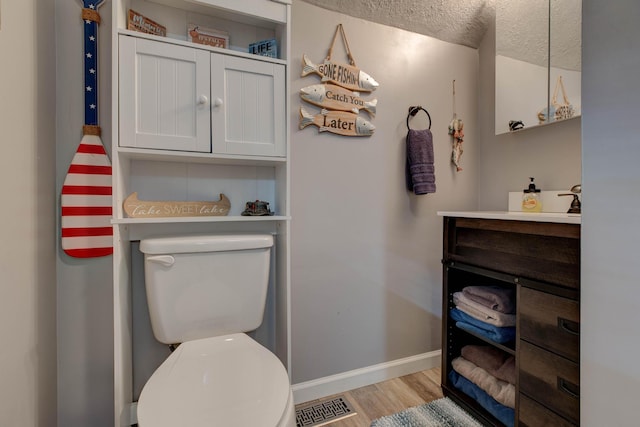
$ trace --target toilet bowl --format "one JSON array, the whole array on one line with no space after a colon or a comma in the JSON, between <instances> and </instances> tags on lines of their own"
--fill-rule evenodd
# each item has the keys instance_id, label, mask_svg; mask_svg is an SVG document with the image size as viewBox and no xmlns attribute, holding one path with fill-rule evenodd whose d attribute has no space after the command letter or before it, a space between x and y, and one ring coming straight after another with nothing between
<instances>
[{"instance_id":1,"label":"toilet bowl","mask_svg":"<svg viewBox=\"0 0 640 427\"><path fill-rule=\"evenodd\" d=\"M138 426L143 427L207 426L234 427L295 427L295 410L288 375L283 365L275 355L245 334L240 333L186 342L178 347L158 368L145 385L139 399L137 408Z\"/></svg>"},{"instance_id":2,"label":"toilet bowl","mask_svg":"<svg viewBox=\"0 0 640 427\"><path fill-rule=\"evenodd\" d=\"M293 397L287 371L276 355L244 333L258 328L262 322L269 279L270 257L273 235L196 235L167 237L141 240L140 249L145 255L145 279L150 319L155 339L166 344L181 343L152 375L143 388L137 406L137 418L139 427L173 427L178 426L203 427L296 427Z\"/></svg>"}]
</instances>

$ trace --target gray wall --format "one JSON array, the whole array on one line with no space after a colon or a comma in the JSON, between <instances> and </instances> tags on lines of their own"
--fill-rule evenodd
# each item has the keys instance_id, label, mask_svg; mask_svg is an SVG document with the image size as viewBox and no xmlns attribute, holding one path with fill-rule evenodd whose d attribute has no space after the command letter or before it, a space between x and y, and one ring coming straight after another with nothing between
<instances>
[{"instance_id":1,"label":"gray wall","mask_svg":"<svg viewBox=\"0 0 640 427\"><path fill-rule=\"evenodd\" d=\"M293 383L297 383L439 349L441 345L441 286L442 220L435 212L447 209L475 209L478 146L477 101L478 50L335 13L298 1L293 4L293 23L291 113L292 127L292 346ZM318 132L316 126L298 130L299 107L303 105L298 89L321 82L318 76L300 77L303 53L316 63L324 60L338 23L343 25L356 64L380 83L380 87L364 99L378 99L378 111L372 122L377 128L372 138L344 137ZM434 144L437 193L417 196L404 189L406 118L409 105L422 105L431 113ZM457 115L464 120L468 138L464 143L463 172L456 173L450 162L452 140L447 131L453 113L452 79L456 79ZM339 36L333 52L334 61L348 62ZM414 127L425 128L427 116L422 113L411 122ZM304 108L316 115L321 110L304 102Z\"/></svg>"},{"instance_id":2,"label":"gray wall","mask_svg":"<svg viewBox=\"0 0 640 427\"><path fill-rule=\"evenodd\" d=\"M55 252L56 218L54 177L55 173L55 61L54 0L4 1L0 4L0 128L3 153L0 157L0 183L2 198L0 213L0 235L2 239L0 250L0 335L3 347L0 353L0 426L54 426L56 421L56 309Z\"/></svg>"},{"instance_id":3,"label":"gray wall","mask_svg":"<svg viewBox=\"0 0 640 427\"><path fill-rule=\"evenodd\" d=\"M480 46L479 103L478 107L479 127L478 139L480 146L478 159L478 210L506 210L509 191L521 191L528 186L528 177L535 177L536 185L543 190L567 190L581 181L581 118L575 118L567 121L546 126L541 126L511 134L495 135L495 19Z\"/></svg>"},{"instance_id":4,"label":"gray wall","mask_svg":"<svg viewBox=\"0 0 640 427\"><path fill-rule=\"evenodd\" d=\"M85 426L113 426L113 316L112 257L85 259L72 258L63 253L57 238L57 284L58 390L58 425L66 427ZM56 22L57 54L56 109L57 113L56 148L56 183L55 194L59 195L67 170L82 137L82 126L84 121L83 80L83 26L81 18L81 1L56 0L55 18ZM109 152L111 143L110 110L110 53L111 1L105 1L99 10L102 20L99 30L99 120L102 130L102 141Z\"/></svg>"},{"instance_id":5,"label":"gray wall","mask_svg":"<svg viewBox=\"0 0 640 427\"><path fill-rule=\"evenodd\" d=\"M293 64L306 52L316 62L325 56L336 23L343 22L357 63L380 81L378 115L372 122L379 128L374 137L363 139L318 135L315 129L297 130L298 89L311 83L312 78L300 79L294 67L292 99L293 141L293 312L294 380L298 382L439 348L440 302L440 223L434 211L444 209L505 209L507 191L519 191L528 175L534 175L543 188L566 188L580 180L580 124L584 122L583 175L585 210L583 221L583 425L626 425L637 417L631 400L639 382L634 337L640 311L634 299L637 274L632 268L638 253L635 242L637 168L638 86L634 70L638 69L640 30L635 26L640 14L635 0L622 0L616 8L602 8L597 0L585 0L583 119L501 137L493 136L493 80L489 37L480 49L479 66L464 67L477 52L330 13L294 1ZM0 120L4 144L13 144L14 155L2 157L4 190L28 203L28 210L5 210L3 234L17 243L3 253L3 335L13 343L10 355L3 353L0 425L53 425L55 393L54 269L42 242L54 240L54 200L80 137L81 115L81 27L77 2L56 0L57 68L57 87L57 186L53 188L51 165L42 161L51 158L53 125L43 110L53 111L53 74L41 70L54 70L51 3L37 1L42 14L35 14L35 0L1 3L0 49L13 59L0 64L1 93L14 93L9 102L3 96ZM112 425L112 326L111 267L109 258L80 263L58 255L58 422L59 426ZM447 147L437 149L438 194L412 197L404 191L401 177L406 107L414 103L424 104L432 113L434 136ZM448 170L449 140L445 129L451 116L450 81L458 78L458 92L468 99L458 99L458 114L466 123L464 171L457 175ZM40 24L35 40L16 47L14 39L25 36L25 22L36 23ZM25 216L38 195L38 215ZM415 43L414 53L399 54L405 43ZM591 29L616 27L620 33L604 33ZM38 131L23 121L38 118ZM39 154L38 172L28 173ZM101 106L101 122L106 123L107 108ZM38 66L41 71L37 77L26 72ZM402 79L412 85L397 84Z\"/></svg>"},{"instance_id":6,"label":"gray wall","mask_svg":"<svg viewBox=\"0 0 640 427\"><path fill-rule=\"evenodd\" d=\"M636 0L621 0L607 8L598 0L584 0L583 9L584 27L583 54L583 192L582 267L581 404L583 426L620 426L637 424L637 400L640 378L638 327L640 323L640 294L638 269L640 225L640 201L637 196L640 179L638 164L640 157L640 86L637 79L640 66L640 3Z\"/></svg>"}]
</instances>

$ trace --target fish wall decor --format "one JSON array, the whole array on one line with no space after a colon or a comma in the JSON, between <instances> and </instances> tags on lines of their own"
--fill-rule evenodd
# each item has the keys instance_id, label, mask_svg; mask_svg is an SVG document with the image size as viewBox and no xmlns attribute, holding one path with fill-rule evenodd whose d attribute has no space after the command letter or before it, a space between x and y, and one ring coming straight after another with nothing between
<instances>
[{"instance_id":1,"label":"fish wall decor","mask_svg":"<svg viewBox=\"0 0 640 427\"><path fill-rule=\"evenodd\" d=\"M299 128L302 129L312 124L318 127L319 132L325 132L325 131L344 136L371 136L375 130L375 126L371 123L358 115L350 112L342 111L330 111L324 108L320 114L315 115L311 114L302 107L300 107L300 121Z\"/></svg>"},{"instance_id":2,"label":"fish wall decor","mask_svg":"<svg viewBox=\"0 0 640 427\"><path fill-rule=\"evenodd\" d=\"M366 101L359 97L359 93L348 90L336 85L330 84L316 84L300 89L300 95L303 100L320 107L333 110L348 111L358 114L361 109L366 110L372 117L376 114L377 99Z\"/></svg>"},{"instance_id":3,"label":"fish wall decor","mask_svg":"<svg viewBox=\"0 0 640 427\"><path fill-rule=\"evenodd\" d=\"M363 71L356 67L342 63L335 62L326 58L322 64L313 64L305 54L303 54L303 68L301 76L303 77L313 73L320 75L322 83L333 83L349 90L369 92L373 91L380 85L373 78Z\"/></svg>"}]
</instances>

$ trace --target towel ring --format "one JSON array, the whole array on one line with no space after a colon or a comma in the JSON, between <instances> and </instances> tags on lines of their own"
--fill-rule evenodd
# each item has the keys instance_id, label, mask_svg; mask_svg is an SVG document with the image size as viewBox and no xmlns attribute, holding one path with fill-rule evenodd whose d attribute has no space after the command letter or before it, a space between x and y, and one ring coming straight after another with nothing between
<instances>
[{"instance_id":1,"label":"towel ring","mask_svg":"<svg viewBox=\"0 0 640 427\"><path fill-rule=\"evenodd\" d=\"M420 106L410 106L409 109L409 113L406 120L407 126L407 127L410 131L411 129L409 125L409 121L410 117L412 117L416 116L419 111L424 111L427 115L429 120L429 124L428 129L432 128L431 127L431 119L430 115L426 109Z\"/></svg>"}]
</instances>

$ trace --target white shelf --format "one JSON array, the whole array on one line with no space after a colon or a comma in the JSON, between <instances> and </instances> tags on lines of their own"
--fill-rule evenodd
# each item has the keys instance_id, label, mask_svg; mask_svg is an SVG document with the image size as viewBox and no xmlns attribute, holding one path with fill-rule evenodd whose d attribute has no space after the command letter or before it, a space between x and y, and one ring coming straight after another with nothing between
<instances>
[{"instance_id":1,"label":"white shelf","mask_svg":"<svg viewBox=\"0 0 640 427\"><path fill-rule=\"evenodd\" d=\"M173 217L151 218L130 218L114 219L110 222L113 224L126 224L130 225L141 224L162 224L207 223L238 222L259 222L282 221L286 221L292 218L289 216L275 216L222 216L200 217Z\"/></svg>"},{"instance_id":2,"label":"white shelf","mask_svg":"<svg viewBox=\"0 0 640 427\"><path fill-rule=\"evenodd\" d=\"M138 38L152 40L166 43L209 51L213 52L256 60L284 65L287 65L287 60L258 55L231 49L226 49L200 44L198 44L170 37L163 37L131 30L123 29L118 29L119 34Z\"/></svg>"},{"instance_id":3,"label":"white shelf","mask_svg":"<svg viewBox=\"0 0 640 427\"><path fill-rule=\"evenodd\" d=\"M148 0L148 1L196 13L207 15L219 16L223 18L252 25L270 27L286 24L287 20L287 15L285 6L291 4L291 0L273 0L269 1L263 0L186 0Z\"/></svg>"},{"instance_id":4,"label":"white shelf","mask_svg":"<svg viewBox=\"0 0 640 427\"><path fill-rule=\"evenodd\" d=\"M284 157L252 156L228 155L207 153L187 152L163 150L118 147L117 151L120 158L139 160L182 162L205 163L227 165L264 166L274 166L278 164L285 164L288 160Z\"/></svg>"}]
</instances>

